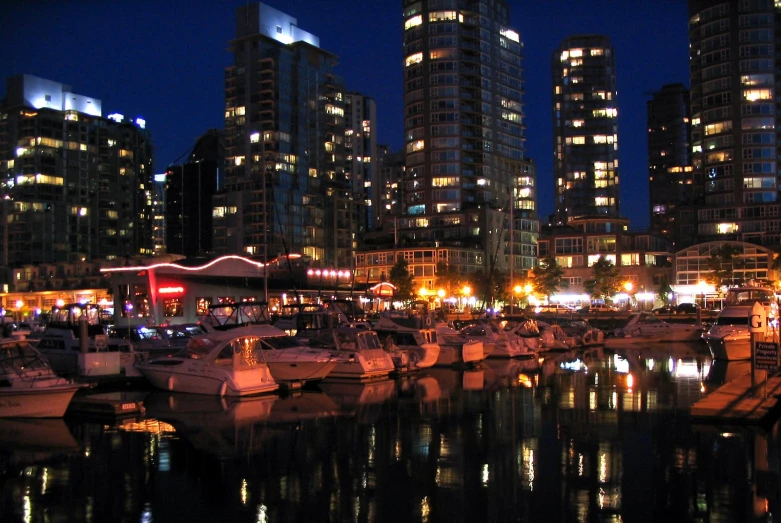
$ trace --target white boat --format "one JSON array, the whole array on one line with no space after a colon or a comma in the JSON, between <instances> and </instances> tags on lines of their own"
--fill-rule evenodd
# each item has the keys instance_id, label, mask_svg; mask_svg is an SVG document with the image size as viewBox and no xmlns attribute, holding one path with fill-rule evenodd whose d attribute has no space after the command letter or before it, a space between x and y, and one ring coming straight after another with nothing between
<instances>
[{"instance_id":1,"label":"white boat","mask_svg":"<svg viewBox=\"0 0 781 523\"><path fill-rule=\"evenodd\" d=\"M0 339L0 417L17 417L58 418L64 415L73 396L83 386L69 381L55 373L40 353L24 337Z\"/></svg>"},{"instance_id":2,"label":"white boat","mask_svg":"<svg viewBox=\"0 0 781 523\"><path fill-rule=\"evenodd\" d=\"M700 324L674 323L659 319L651 312L638 312L630 314L623 326L613 331L613 336L605 339L605 347L610 348L623 347L636 344L664 342L689 342L701 340L704 329Z\"/></svg>"},{"instance_id":3,"label":"white boat","mask_svg":"<svg viewBox=\"0 0 781 523\"><path fill-rule=\"evenodd\" d=\"M68 304L53 307L50 320L45 329L32 340L56 373L68 376L94 377L99 376L110 376L141 377L135 369L135 364L145 359L144 354L136 351L129 340L108 337L106 328L101 321L101 312L99 306L92 304Z\"/></svg>"},{"instance_id":4,"label":"white boat","mask_svg":"<svg viewBox=\"0 0 781 523\"><path fill-rule=\"evenodd\" d=\"M439 321L434 325L437 335L437 341L440 347L440 352L435 366L449 366L463 364L475 364L485 360L486 356L484 352L482 341L469 339L457 330L451 327L443 321Z\"/></svg>"},{"instance_id":5,"label":"white boat","mask_svg":"<svg viewBox=\"0 0 781 523\"><path fill-rule=\"evenodd\" d=\"M307 340L309 346L328 349L336 354L339 358L337 364L326 379L335 378L356 379L361 380L381 378L386 377L396 369L392 358L382 347L376 332L362 328L358 328L348 325L310 331Z\"/></svg>"},{"instance_id":6,"label":"white boat","mask_svg":"<svg viewBox=\"0 0 781 523\"><path fill-rule=\"evenodd\" d=\"M561 329L565 336L565 343L570 344L574 347L585 347L602 346L604 343L605 335L604 331L589 324L586 319L566 319L558 318L555 323Z\"/></svg>"},{"instance_id":7,"label":"white boat","mask_svg":"<svg viewBox=\"0 0 781 523\"><path fill-rule=\"evenodd\" d=\"M186 348L172 356L139 363L136 367L151 384L160 389L171 391L221 396L246 396L272 392L276 391L279 387L263 357L260 337L241 328L213 332L193 337Z\"/></svg>"},{"instance_id":8,"label":"white boat","mask_svg":"<svg viewBox=\"0 0 781 523\"><path fill-rule=\"evenodd\" d=\"M339 364L345 358L326 349L321 349L303 344L283 331L270 325L259 324L240 328L245 332L259 337L265 360L269 367L272 375L277 382L309 382L321 380L330 374Z\"/></svg>"},{"instance_id":9,"label":"white boat","mask_svg":"<svg viewBox=\"0 0 781 523\"><path fill-rule=\"evenodd\" d=\"M728 289L725 299L725 306L718 315L715 321L702 336L715 360L746 360L751 358L751 337L748 326L748 316L755 303L760 303L764 306L768 320L767 323L770 327L762 337L762 341L777 341L778 335L778 308L773 289L761 287L746 286Z\"/></svg>"},{"instance_id":10,"label":"white boat","mask_svg":"<svg viewBox=\"0 0 781 523\"><path fill-rule=\"evenodd\" d=\"M412 314L405 317L382 315L374 325L374 329L386 350L391 352L398 370L417 370L431 367L437 363L441 350L431 316L425 315L421 316Z\"/></svg>"},{"instance_id":11,"label":"white boat","mask_svg":"<svg viewBox=\"0 0 781 523\"><path fill-rule=\"evenodd\" d=\"M507 332L494 322L487 320L479 320L465 326L460 329L461 333L468 338L478 340L483 342L485 348L490 351L486 356L490 358L506 358L524 356L533 354L528 345L523 341L521 337L511 332Z\"/></svg>"}]
</instances>

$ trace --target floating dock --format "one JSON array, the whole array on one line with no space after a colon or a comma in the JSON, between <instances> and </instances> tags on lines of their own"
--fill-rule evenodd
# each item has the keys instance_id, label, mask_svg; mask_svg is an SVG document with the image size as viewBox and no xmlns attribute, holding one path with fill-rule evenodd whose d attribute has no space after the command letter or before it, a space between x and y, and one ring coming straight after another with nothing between
<instances>
[{"instance_id":1,"label":"floating dock","mask_svg":"<svg viewBox=\"0 0 781 523\"><path fill-rule=\"evenodd\" d=\"M747 373L723 385L704 398L696 402L691 409L691 414L695 422L700 423L746 425L765 425L776 421L781 413L781 404L778 399L781 395L781 376L770 376L766 381L758 383L753 389L751 373Z\"/></svg>"}]
</instances>

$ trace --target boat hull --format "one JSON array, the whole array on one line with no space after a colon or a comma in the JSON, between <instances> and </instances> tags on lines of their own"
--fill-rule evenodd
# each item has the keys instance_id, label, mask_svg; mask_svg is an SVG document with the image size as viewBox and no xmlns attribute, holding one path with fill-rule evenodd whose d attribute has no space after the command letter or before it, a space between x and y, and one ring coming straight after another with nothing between
<instances>
[{"instance_id":1,"label":"boat hull","mask_svg":"<svg viewBox=\"0 0 781 523\"><path fill-rule=\"evenodd\" d=\"M0 390L0 417L4 418L9 417L56 418L63 417L73 396L82 387L77 384L63 384L63 385L40 388Z\"/></svg>"},{"instance_id":2,"label":"boat hull","mask_svg":"<svg viewBox=\"0 0 781 523\"><path fill-rule=\"evenodd\" d=\"M258 365L250 369L237 370L227 373L209 366L200 367L196 364L190 363L181 363L177 365L175 360L167 359L138 364L137 368L151 384L157 388L170 391L221 396L233 396L240 397L275 392L279 387L266 364Z\"/></svg>"},{"instance_id":3,"label":"boat hull","mask_svg":"<svg viewBox=\"0 0 781 523\"><path fill-rule=\"evenodd\" d=\"M382 349L369 349L351 353L339 361L335 367L326 378L355 379L359 380L386 377L395 370L395 366L391 357L387 352Z\"/></svg>"},{"instance_id":4,"label":"boat hull","mask_svg":"<svg viewBox=\"0 0 781 523\"><path fill-rule=\"evenodd\" d=\"M706 338L706 342L713 358L717 360L725 360L729 361L736 360L746 360L751 359L751 341L750 334L730 334L720 337L710 337Z\"/></svg>"},{"instance_id":5,"label":"boat hull","mask_svg":"<svg viewBox=\"0 0 781 523\"><path fill-rule=\"evenodd\" d=\"M277 381L296 382L301 381L315 381L323 379L331 373L337 366L339 362L336 360L331 360L323 362L314 361L310 362L304 361L290 361L280 360L278 361L267 361L268 366L274 379Z\"/></svg>"}]
</instances>

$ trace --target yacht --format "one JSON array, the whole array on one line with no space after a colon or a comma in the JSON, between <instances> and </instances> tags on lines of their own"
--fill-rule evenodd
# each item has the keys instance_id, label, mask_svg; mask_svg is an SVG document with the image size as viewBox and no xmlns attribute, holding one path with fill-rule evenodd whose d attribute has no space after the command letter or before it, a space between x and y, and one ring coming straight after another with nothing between
<instances>
[{"instance_id":1,"label":"yacht","mask_svg":"<svg viewBox=\"0 0 781 523\"><path fill-rule=\"evenodd\" d=\"M440 349L439 355L435 365L440 366L448 366L464 364L476 364L485 360L486 356L484 352L482 341L470 339L448 324L443 321L439 321L434 324Z\"/></svg>"},{"instance_id":2,"label":"yacht","mask_svg":"<svg viewBox=\"0 0 781 523\"><path fill-rule=\"evenodd\" d=\"M346 358L327 349L321 349L305 345L283 331L270 325L259 324L246 327L243 331L259 337L264 358L270 369L275 380L279 382L311 382L320 380L326 377Z\"/></svg>"},{"instance_id":3,"label":"yacht","mask_svg":"<svg viewBox=\"0 0 781 523\"><path fill-rule=\"evenodd\" d=\"M363 328L347 325L319 329L315 332L310 331L305 339L310 347L314 347L327 349L338 355L338 362L327 378L340 378L364 380L369 379L383 378L394 372L396 368L390 354L383 349L376 332Z\"/></svg>"},{"instance_id":4,"label":"yacht","mask_svg":"<svg viewBox=\"0 0 781 523\"><path fill-rule=\"evenodd\" d=\"M676 323L668 322L660 319L650 312L637 312L629 315L624 325L612 332L612 337L605 340L605 347L613 348L642 343L671 342L692 342L701 340L704 329L701 324Z\"/></svg>"},{"instance_id":5,"label":"yacht","mask_svg":"<svg viewBox=\"0 0 781 523\"><path fill-rule=\"evenodd\" d=\"M73 396L83 386L67 380L55 373L41 354L24 337L13 337L0 340L0 418L15 417L58 418L64 415Z\"/></svg>"},{"instance_id":6,"label":"yacht","mask_svg":"<svg viewBox=\"0 0 781 523\"><path fill-rule=\"evenodd\" d=\"M766 310L768 330L762 337L762 341L778 341L778 307L773 289L756 286L745 286L728 289L725 299L725 305L714 322L702 336L706 342L713 358L717 360L746 360L752 357L751 337L748 327L748 316L755 303L761 303Z\"/></svg>"},{"instance_id":7,"label":"yacht","mask_svg":"<svg viewBox=\"0 0 781 523\"><path fill-rule=\"evenodd\" d=\"M437 363L441 350L431 316L410 314L405 316L391 315L382 315L374 325L374 329L386 350L391 352L397 365L397 370L417 370L431 367Z\"/></svg>"},{"instance_id":8,"label":"yacht","mask_svg":"<svg viewBox=\"0 0 781 523\"><path fill-rule=\"evenodd\" d=\"M263 359L263 351L260 336L244 329L228 329L215 331L193 337L185 349L171 356L138 363L136 367L153 386L163 390L211 395L239 397L274 392L280 387L275 380L268 365Z\"/></svg>"},{"instance_id":9,"label":"yacht","mask_svg":"<svg viewBox=\"0 0 781 523\"><path fill-rule=\"evenodd\" d=\"M485 349L489 358L501 358L516 357L529 355L533 353L521 337L511 332L507 332L494 322L487 320L478 320L467 325L461 328L460 332L467 337L476 340L482 341Z\"/></svg>"}]
</instances>

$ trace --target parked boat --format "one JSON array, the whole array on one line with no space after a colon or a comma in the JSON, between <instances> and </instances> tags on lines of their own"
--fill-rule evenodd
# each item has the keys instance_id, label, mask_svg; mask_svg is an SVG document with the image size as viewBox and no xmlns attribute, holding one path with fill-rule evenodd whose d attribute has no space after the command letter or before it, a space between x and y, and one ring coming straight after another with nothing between
<instances>
[{"instance_id":1,"label":"parked boat","mask_svg":"<svg viewBox=\"0 0 781 523\"><path fill-rule=\"evenodd\" d=\"M497 323L489 320L478 320L461 328L460 332L467 337L473 339L481 341L488 352L487 357L492 358L504 358L528 355L533 353L520 337L512 333L505 332Z\"/></svg>"},{"instance_id":2,"label":"parked boat","mask_svg":"<svg viewBox=\"0 0 781 523\"><path fill-rule=\"evenodd\" d=\"M65 304L67 305L52 307L51 318L45 329L36 338L36 347L50 364L55 372L68 376L94 377L99 376L110 376L141 377L135 369L135 364L144 360L144 354L136 351L129 340L108 337L106 328L101 319L101 309L95 304Z\"/></svg>"},{"instance_id":3,"label":"parked boat","mask_svg":"<svg viewBox=\"0 0 781 523\"><path fill-rule=\"evenodd\" d=\"M702 336L715 360L743 360L750 359L752 354L751 337L748 326L748 316L755 303L761 303L766 310L768 330L762 337L762 341L778 341L778 307L773 290L765 287L744 286L729 289L725 297L725 306L718 315L715 321Z\"/></svg>"},{"instance_id":4,"label":"parked boat","mask_svg":"<svg viewBox=\"0 0 781 523\"><path fill-rule=\"evenodd\" d=\"M701 339L704 328L699 324L673 323L661 320L652 313L648 312L631 313L623 326L613 331L613 336L605 340L605 347L610 348L623 347L628 344L666 342L684 342L697 341Z\"/></svg>"},{"instance_id":5,"label":"parked boat","mask_svg":"<svg viewBox=\"0 0 781 523\"><path fill-rule=\"evenodd\" d=\"M382 347L376 332L349 326L344 326L323 330L309 340L310 346L327 348L336 352L340 357L339 362L329 375L329 378L340 378L364 380L386 377L395 370L395 365L390 355Z\"/></svg>"},{"instance_id":6,"label":"parked boat","mask_svg":"<svg viewBox=\"0 0 781 523\"><path fill-rule=\"evenodd\" d=\"M73 396L83 386L67 380L55 373L41 354L25 339L21 337L0 339L0 417L15 417L58 418L64 415Z\"/></svg>"},{"instance_id":7,"label":"parked boat","mask_svg":"<svg viewBox=\"0 0 781 523\"><path fill-rule=\"evenodd\" d=\"M157 388L172 391L223 396L246 396L272 392L276 391L279 387L263 357L260 337L242 329L229 329L196 336L191 339L186 348L172 356L139 363L136 368Z\"/></svg>"},{"instance_id":8,"label":"parked boat","mask_svg":"<svg viewBox=\"0 0 781 523\"><path fill-rule=\"evenodd\" d=\"M439 355L435 365L440 366L449 366L463 364L476 364L485 360L486 356L483 347L482 341L470 339L443 321L439 321L434 324L440 349Z\"/></svg>"},{"instance_id":9,"label":"parked boat","mask_svg":"<svg viewBox=\"0 0 781 523\"><path fill-rule=\"evenodd\" d=\"M585 319L563 319L559 318L555 324L559 326L565 335L565 340L574 347L590 347L601 346L604 344L605 334L602 330L593 326Z\"/></svg>"},{"instance_id":10,"label":"parked boat","mask_svg":"<svg viewBox=\"0 0 781 523\"><path fill-rule=\"evenodd\" d=\"M438 360L441 350L431 316L410 314L405 316L393 315L381 315L374 326L374 330L377 334L385 349L390 352L398 371L417 370L432 367Z\"/></svg>"}]
</instances>

